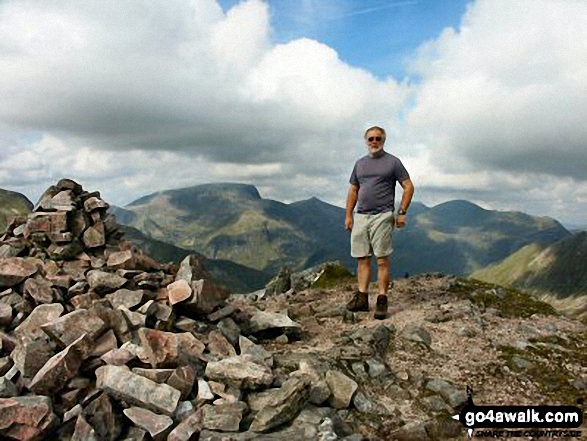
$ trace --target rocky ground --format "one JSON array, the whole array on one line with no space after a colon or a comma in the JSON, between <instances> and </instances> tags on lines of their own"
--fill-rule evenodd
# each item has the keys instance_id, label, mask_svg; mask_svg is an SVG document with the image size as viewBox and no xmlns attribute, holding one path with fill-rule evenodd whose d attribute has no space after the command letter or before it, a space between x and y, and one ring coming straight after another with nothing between
<instances>
[{"instance_id":1,"label":"rocky ground","mask_svg":"<svg viewBox=\"0 0 587 441\"><path fill-rule=\"evenodd\" d=\"M202 260L188 256L179 267L157 263L125 241L98 192L88 193L73 181L63 180L48 189L28 217L14 219L0 240L0 439L33 440L330 440L442 440L466 438L464 427L450 418L467 403L466 386L472 387L476 404L561 404L582 406L587 390L586 328L583 323L560 316L548 305L519 292L449 276L430 274L395 281L391 291L391 315L384 321L373 320L372 313L350 313L343 307L357 287L352 276L333 262L295 275L285 270L263 291L233 297L213 284Z\"/></svg>"}]
</instances>

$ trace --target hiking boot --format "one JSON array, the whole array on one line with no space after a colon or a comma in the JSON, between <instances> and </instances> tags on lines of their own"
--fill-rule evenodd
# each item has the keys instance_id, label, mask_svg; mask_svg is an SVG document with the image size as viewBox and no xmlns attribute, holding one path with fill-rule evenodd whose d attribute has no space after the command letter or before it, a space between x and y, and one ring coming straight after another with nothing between
<instances>
[{"instance_id":1,"label":"hiking boot","mask_svg":"<svg viewBox=\"0 0 587 441\"><path fill-rule=\"evenodd\" d=\"M384 295L379 295L377 298L374 316L375 319L383 320L387 317L388 307L388 300L387 295L382 294Z\"/></svg>"},{"instance_id":2,"label":"hiking boot","mask_svg":"<svg viewBox=\"0 0 587 441\"><path fill-rule=\"evenodd\" d=\"M357 290L354 295L352 299L348 302L346 306L347 310L352 312L365 311L369 311L368 293L364 293Z\"/></svg>"}]
</instances>

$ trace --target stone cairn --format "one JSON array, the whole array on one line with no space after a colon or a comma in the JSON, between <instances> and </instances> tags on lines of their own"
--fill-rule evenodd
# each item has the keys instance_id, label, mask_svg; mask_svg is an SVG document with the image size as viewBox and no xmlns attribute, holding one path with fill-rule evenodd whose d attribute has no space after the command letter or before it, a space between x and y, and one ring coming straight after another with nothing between
<instances>
[{"instance_id":1,"label":"stone cairn","mask_svg":"<svg viewBox=\"0 0 587 441\"><path fill-rule=\"evenodd\" d=\"M201 260L189 255L178 267L159 264L126 241L99 192L88 192L72 180L63 179L45 192L29 216L13 218L0 242L0 438L20 440L56 439L71 440L117 440L260 439L265 432L270 440L290 436L284 427L307 406L324 404L340 410L348 407L358 384L337 370L320 376L307 367L286 377L274 371L273 356L259 344L260 334L273 331L297 333L301 327L286 315L236 307L226 303L228 292L214 285ZM316 433L296 432L303 439ZM335 439L331 431L320 439Z\"/></svg>"}]
</instances>

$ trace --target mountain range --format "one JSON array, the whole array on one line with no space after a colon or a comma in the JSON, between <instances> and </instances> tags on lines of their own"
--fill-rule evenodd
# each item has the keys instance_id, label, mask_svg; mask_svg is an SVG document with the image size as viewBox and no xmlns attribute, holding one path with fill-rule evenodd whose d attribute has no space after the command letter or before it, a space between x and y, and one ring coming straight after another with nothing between
<instances>
[{"instance_id":1,"label":"mountain range","mask_svg":"<svg viewBox=\"0 0 587 441\"><path fill-rule=\"evenodd\" d=\"M274 274L284 265L300 270L327 260L338 260L349 269L355 270L356 262L350 255L350 237L344 228L345 210L314 198L289 204L262 198L254 185L225 183L203 185L154 193L113 211L120 223L135 227L148 236L182 248L195 250L210 258L229 260L260 271ZM528 244L550 245L572 234L553 218L532 216L519 212L503 212L484 209L468 201L456 200L430 207L414 201L409 209L408 226L394 234L394 255L392 261L392 272L395 276L433 271L462 275L467 274L503 259Z\"/></svg>"},{"instance_id":2,"label":"mountain range","mask_svg":"<svg viewBox=\"0 0 587 441\"><path fill-rule=\"evenodd\" d=\"M191 252L207 257L206 265L215 279L235 292L249 292L261 287L284 266L297 271L328 261L337 260L354 272L357 261L350 256L350 237L344 228L345 210L315 198L288 204L262 198L254 185L223 183L202 185L154 193L140 198L123 207L110 207L127 238L158 260L178 262ZM415 201L410 205L407 228L395 231L392 273L396 277L433 271L459 275L472 274L476 277L529 286L530 281L515 282L497 277L508 268L524 267L531 253L544 251L562 241L561 250L575 237L553 218L532 216L519 212L503 212L484 209L468 201L456 200L430 207ZM2 191L2 213L27 214L32 208L32 203L19 193ZM552 277L534 275L532 280L543 283ZM498 266L498 270L487 268L488 273L477 272L490 265ZM570 256L566 254L559 259L561 268Z\"/></svg>"}]
</instances>

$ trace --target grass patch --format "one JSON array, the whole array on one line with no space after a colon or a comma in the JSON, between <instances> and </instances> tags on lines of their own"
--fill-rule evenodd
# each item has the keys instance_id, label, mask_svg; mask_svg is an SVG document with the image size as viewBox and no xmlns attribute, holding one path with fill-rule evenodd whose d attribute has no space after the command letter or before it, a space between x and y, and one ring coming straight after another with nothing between
<instances>
[{"instance_id":1,"label":"grass patch","mask_svg":"<svg viewBox=\"0 0 587 441\"><path fill-rule=\"evenodd\" d=\"M536 299L529 294L517 290L512 288L507 288L474 279L466 279L460 278L449 288L449 292L468 299L474 304L481 308L494 308L500 311L503 316L508 318L515 317L527 318L534 314L551 315L559 315L551 305Z\"/></svg>"},{"instance_id":2,"label":"grass patch","mask_svg":"<svg viewBox=\"0 0 587 441\"><path fill-rule=\"evenodd\" d=\"M354 274L344 267L340 265L327 265L322 273L318 279L312 284L312 288L329 289L334 288L344 283L348 283L354 280L355 277Z\"/></svg>"},{"instance_id":3,"label":"grass patch","mask_svg":"<svg viewBox=\"0 0 587 441\"><path fill-rule=\"evenodd\" d=\"M584 398L584 394L570 383L576 377L565 368L568 363L572 363L584 366L587 365L587 333L569 336L567 340L557 336L532 338L528 340L534 345L523 350L510 346L500 347L501 353L500 357L512 371L525 374L535 382L544 396L556 402L573 405L581 398ZM515 357L520 357L532 363L532 367L525 369L518 367L515 362Z\"/></svg>"}]
</instances>

